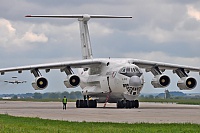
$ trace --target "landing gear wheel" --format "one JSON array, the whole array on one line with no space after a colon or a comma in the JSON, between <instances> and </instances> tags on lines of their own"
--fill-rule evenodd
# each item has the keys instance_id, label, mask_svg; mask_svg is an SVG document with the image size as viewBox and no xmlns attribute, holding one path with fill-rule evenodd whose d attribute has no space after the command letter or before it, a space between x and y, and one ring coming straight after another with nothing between
<instances>
[{"instance_id":1,"label":"landing gear wheel","mask_svg":"<svg viewBox=\"0 0 200 133\"><path fill-rule=\"evenodd\" d=\"M127 100L126 99L126 103L125 107L127 108L131 108L131 101Z\"/></svg>"},{"instance_id":2,"label":"landing gear wheel","mask_svg":"<svg viewBox=\"0 0 200 133\"><path fill-rule=\"evenodd\" d=\"M117 108L124 108L125 107L124 102L124 100L120 101L118 101L117 104Z\"/></svg>"},{"instance_id":3,"label":"landing gear wheel","mask_svg":"<svg viewBox=\"0 0 200 133\"><path fill-rule=\"evenodd\" d=\"M77 100L76 103L76 108L82 108L86 107L87 103L85 101L87 100Z\"/></svg>"},{"instance_id":4,"label":"landing gear wheel","mask_svg":"<svg viewBox=\"0 0 200 133\"><path fill-rule=\"evenodd\" d=\"M132 102L132 108L138 108L139 106L139 101L138 100L134 100L130 102Z\"/></svg>"},{"instance_id":5,"label":"landing gear wheel","mask_svg":"<svg viewBox=\"0 0 200 133\"><path fill-rule=\"evenodd\" d=\"M80 100L77 100L76 103L76 108L80 108Z\"/></svg>"},{"instance_id":6,"label":"landing gear wheel","mask_svg":"<svg viewBox=\"0 0 200 133\"><path fill-rule=\"evenodd\" d=\"M76 103L76 108L96 108L97 106L97 101L95 100L77 100Z\"/></svg>"},{"instance_id":7,"label":"landing gear wheel","mask_svg":"<svg viewBox=\"0 0 200 133\"><path fill-rule=\"evenodd\" d=\"M96 108L97 106L97 101L95 100L88 100L88 107L91 108Z\"/></svg>"},{"instance_id":8,"label":"landing gear wheel","mask_svg":"<svg viewBox=\"0 0 200 133\"><path fill-rule=\"evenodd\" d=\"M134 108L135 108L135 104L136 105L134 100L130 102L132 103L131 107Z\"/></svg>"},{"instance_id":9,"label":"landing gear wheel","mask_svg":"<svg viewBox=\"0 0 200 133\"><path fill-rule=\"evenodd\" d=\"M123 101L118 101L117 104L117 108L139 108L139 101L137 100L131 100L133 101L125 100L121 100Z\"/></svg>"},{"instance_id":10,"label":"landing gear wheel","mask_svg":"<svg viewBox=\"0 0 200 133\"><path fill-rule=\"evenodd\" d=\"M139 101L137 100L135 100L135 108L139 108Z\"/></svg>"},{"instance_id":11,"label":"landing gear wheel","mask_svg":"<svg viewBox=\"0 0 200 133\"><path fill-rule=\"evenodd\" d=\"M80 108L84 108L84 100L80 100Z\"/></svg>"}]
</instances>

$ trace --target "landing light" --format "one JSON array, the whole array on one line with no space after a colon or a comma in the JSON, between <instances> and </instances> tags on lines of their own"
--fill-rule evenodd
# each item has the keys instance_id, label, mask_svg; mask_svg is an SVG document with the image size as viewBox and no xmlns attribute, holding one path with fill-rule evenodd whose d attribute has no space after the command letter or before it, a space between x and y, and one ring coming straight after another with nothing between
<instances>
[{"instance_id":1,"label":"landing light","mask_svg":"<svg viewBox=\"0 0 200 133\"><path fill-rule=\"evenodd\" d=\"M43 81L40 81L39 84L42 85L43 85Z\"/></svg>"},{"instance_id":2,"label":"landing light","mask_svg":"<svg viewBox=\"0 0 200 133\"><path fill-rule=\"evenodd\" d=\"M191 85L193 83L190 81L188 81L188 85Z\"/></svg>"},{"instance_id":3,"label":"landing light","mask_svg":"<svg viewBox=\"0 0 200 133\"><path fill-rule=\"evenodd\" d=\"M165 79L162 79L161 82L164 83L165 83Z\"/></svg>"}]
</instances>

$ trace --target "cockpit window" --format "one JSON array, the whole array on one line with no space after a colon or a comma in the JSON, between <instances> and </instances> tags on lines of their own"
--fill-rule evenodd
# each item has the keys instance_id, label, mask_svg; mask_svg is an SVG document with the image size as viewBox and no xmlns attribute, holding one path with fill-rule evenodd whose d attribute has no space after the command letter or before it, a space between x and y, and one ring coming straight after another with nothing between
<instances>
[{"instance_id":1,"label":"cockpit window","mask_svg":"<svg viewBox=\"0 0 200 133\"><path fill-rule=\"evenodd\" d=\"M140 72L138 68L136 67L124 67L120 69L119 72L120 73L131 73Z\"/></svg>"},{"instance_id":2,"label":"cockpit window","mask_svg":"<svg viewBox=\"0 0 200 133\"><path fill-rule=\"evenodd\" d=\"M142 75L142 71L136 66L130 66L132 65L125 67L123 67L117 72L121 74L129 77L136 76L140 77Z\"/></svg>"},{"instance_id":3,"label":"cockpit window","mask_svg":"<svg viewBox=\"0 0 200 133\"><path fill-rule=\"evenodd\" d=\"M130 67L127 67L126 70L127 74L128 73L132 72L130 71Z\"/></svg>"},{"instance_id":4,"label":"cockpit window","mask_svg":"<svg viewBox=\"0 0 200 133\"><path fill-rule=\"evenodd\" d=\"M131 72L135 72L135 68L131 68Z\"/></svg>"},{"instance_id":5,"label":"cockpit window","mask_svg":"<svg viewBox=\"0 0 200 133\"><path fill-rule=\"evenodd\" d=\"M118 72L122 73L126 73L126 68L124 67Z\"/></svg>"},{"instance_id":6,"label":"cockpit window","mask_svg":"<svg viewBox=\"0 0 200 133\"><path fill-rule=\"evenodd\" d=\"M140 72L138 68L137 67L135 68L137 72Z\"/></svg>"}]
</instances>

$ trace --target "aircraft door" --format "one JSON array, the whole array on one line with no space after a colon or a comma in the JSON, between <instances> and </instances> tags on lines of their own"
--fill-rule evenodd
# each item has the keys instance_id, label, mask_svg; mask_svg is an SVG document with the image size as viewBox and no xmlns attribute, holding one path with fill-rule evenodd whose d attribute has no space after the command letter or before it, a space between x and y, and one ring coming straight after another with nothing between
<instances>
[{"instance_id":1,"label":"aircraft door","mask_svg":"<svg viewBox=\"0 0 200 133\"><path fill-rule=\"evenodd\" d=\"M109 92L109 85L108 80L109 82L109 77L107 76L103 77L102 77L100 82L101 88L103 92Z\"/></svg>"}]
</instances>

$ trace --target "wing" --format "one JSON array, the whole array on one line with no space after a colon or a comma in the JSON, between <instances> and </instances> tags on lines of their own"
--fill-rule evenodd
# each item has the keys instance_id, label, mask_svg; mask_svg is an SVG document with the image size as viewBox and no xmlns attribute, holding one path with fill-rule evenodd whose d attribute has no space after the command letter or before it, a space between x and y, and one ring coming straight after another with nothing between
<instances>
[{"instance_id":1,"label":"wing","mask_svg":"<svg viewBox=\"0 0 200 133\"><path fill-rule=\"evenodd\" d=\"M14 84L14 82L12 81L5 81L3 82L10 83Z\"/></svg>"},{"instance_id":2,"label":"wing","mask_svg":"<svg viewBox=\"0 0 200 133\"><path fill-rule=\"evenodd\" d=\"M6 68L0 69L1 76L2 75L4 75L6 71L7 72L18 71L18 73L20 73L25 70L43 69L45 69L47 73L50 69L59 69L61 70L67 67L76 68L89 68L98 66L102 64L102 62L95 60L90 59L88 60L83 60L75 61L71 61L55 63L42 64L34 65L24 66L16 67Z\"/></svg>"},{"instance_id":3,"label":"wing","mask_svg":"<svg viewBox=\"0 0 200 133\"><path fill-rule=\"evenodd\" d=\"M10 81L3 81L5 82L14 84L16 82Z\"/></svg>"},{"instance_id":4,"label":"wing","mask_svg":"<svg viewBox=\"0 0 200 133\"><path fill-rule=\"evenodd\" d=\"M129 62L138 66L141 68L144 68L146 71L147 72L151 71L151 69L157 67L161 70L163 71L167 69L168 70L173 70L173 72L179 69L183 69L184 71L189 73L191 71L195 72L199 72L200 75L200 67L196 67L181 65L168 63L160 62L153 61L141 60L137 59L133 59L129 61Z\"/></svg>"}]
</instances>

